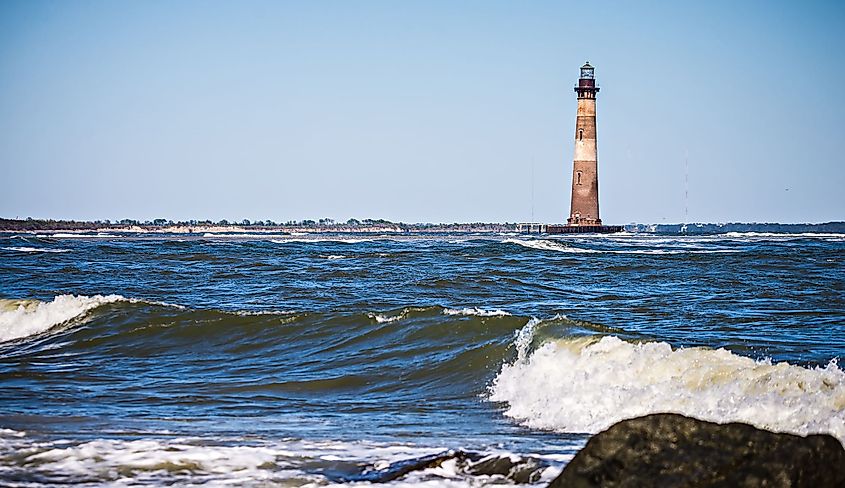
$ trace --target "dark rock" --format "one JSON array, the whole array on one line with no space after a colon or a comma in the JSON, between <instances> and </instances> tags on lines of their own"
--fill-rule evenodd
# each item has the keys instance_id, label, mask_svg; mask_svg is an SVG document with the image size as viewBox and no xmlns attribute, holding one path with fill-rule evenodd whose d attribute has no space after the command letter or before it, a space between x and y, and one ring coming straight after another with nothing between
<instances>
[{"instance_id":1,"label":"dark rock","mask_svg":"<svg viewBox=\"0 0 845 488\"><path fill-rule=\"evenodd\" d=\"M467 462L464 470L468 473L475 476L484 475L491 476L498 475L516 483L531 483L539 480L543 471L548 465L539 459L528 457L519 457L515 460L509 457L489 456L474 462Z\"/></svg>"},{"instance_id":2,"label":"dark rock","mask_svg":"<svg viewBox=\"0 0 845 488\"><path fill-rule=\"evenodd\" d=\"M498 476L510 481L518 483L526 483L538 481L543 471L548 466L544 461L529 457L513 459L507 456L503 457L493 455L487 456L477 453L458 450L449 450L441 453L399 461L391 464L383 469L377 470L369 468L358 474L342 476L339 481L356 482L385 483L399 479L412 472L438 467L446 461L455 460L458 472L472 476Z\"/></svg>"},{"instance_id":3,"label":"dark rock","mask_svg":"<svg viewBox=\"0 0 845 488\"><path fill-rule=\"evenodd\" d=\"M683 486L735 487L845 487L845 450L837 439L829 435L802 436L770 432L741 423L719 424L702 421L675 414L654 414L620 422L592 437L558 477L550 483L549 488Z\"/></svg>"},{"instance_id":4,"label":"dark rock","mask_svg":"<svg viewBox=\"0 0 845 488\"><path fill-rule=\"evenodd\" d=\"M399 461L391 464L386 468L379 470L374 470L368 469L356 476L347 477L347 481L354 481L356 482L365 481L373 483L385 483L396 480L406 475L411 472L431 468L438 467L444 462L456 458L460 461L466 459L468 454L461 451L457 451L449 450L442 453Z\"/></svg>"}]
</instances>

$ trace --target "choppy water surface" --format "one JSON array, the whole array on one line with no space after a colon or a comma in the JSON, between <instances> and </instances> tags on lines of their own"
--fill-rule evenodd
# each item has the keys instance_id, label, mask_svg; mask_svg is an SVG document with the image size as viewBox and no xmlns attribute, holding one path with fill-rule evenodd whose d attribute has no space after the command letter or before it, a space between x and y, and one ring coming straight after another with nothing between
<instances>
[{"instance_id":1,"label":"choppy water surface","mask_svg":"<svg viewBox=\"0 0 845 488\"><path fill-rule=\"evenodd\" d=\"M589 436L620 419L668 410L716 421L743 421L774 430L800 433L829 432L845 443L845 373L836 361L845 355L845 236L733 234L698 236L613 235L552 238L514 235L232 235L0 235L0 484L16 486L163 484L285 486L372 483L366 476L399 461L453 449L535 463L528 481L520 476L480 472L471 462L451 461L403 475L389 485L540 484L554 477Z\"/></svg>"}]
</instances>

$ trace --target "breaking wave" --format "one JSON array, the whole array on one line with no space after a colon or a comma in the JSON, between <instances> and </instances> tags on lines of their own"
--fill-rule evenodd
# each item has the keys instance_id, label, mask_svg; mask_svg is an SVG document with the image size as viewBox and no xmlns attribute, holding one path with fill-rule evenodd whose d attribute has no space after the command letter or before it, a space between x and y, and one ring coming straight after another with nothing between
<instances>
[{"instance_id":1,"label":"breaking wave","mask_svg":"<svg viewBox=\"0 0 845 488\"><path fill-rule=\"evenodd\" d=\"M526 248L538 250L580 254L621 254L646 255L700 254L727 253L738 253L743 251L737 249L727 249L703 248L691 249L687 248L681 249L596 249L571 246L566 243L558 241L542 239L531 240L519 239L505 239L503 243L515 244Z\"/></svg>"},{"instance_id":2,"label":"breaking wave","mask_svg":"<svg viewBox=\"0 0 845 488\"><path fill-rule=\"evenodd\" d=\"M270 242L281 244L304 243L330 243L353 244L367 242L371 242L377 240L376 238L334 238L314 237L312 238L291 238L271 239ZM385 236L378 239L387 239Z\"/></svg>"},{"instance_id":3,"label":"breaking wave","mask_svg":"<svg viewBox=\"0 0 845 488\"><path fill-rule=\"evenodd\" d=\"M79 233L57 233L46 235L36 235L39 237L66 238L106 238L111 239L120 237L119 235L102 233L94 233L96 234L81 232Z\"/></svg>"},{"instance_id":4,"label":"breaking wave","mask_svg":"<svg viewBox=\"0 0 845 488\"><path fill-rule=\"evenodd\" d=\"M840 240L845 238L845 234L839 233L782 233L760 232L728 232L722 235L729 238L748 238L771 239L803 239L807 238L818 239L827 239Z\"/></svg>"},{"instance_id":5,"label":"breaking wave","mask_svg":"<svg viewBox=\"0 0 845 488\"><path fill-rule=\"evenodd\" d=\"M456 316L454 315L473 316L485 317L500 316L508 316L512 314L499 309L492 309L488 310L476 307L470 307L468 308L457 309L445 308L442 314Z\"/></svg>"},{"instance_id":6,"label":"breaking wave","mask_svg":"<svg viewBox=\"0 0 845 488\"><path fill-rule=\"evenodd\" d=\"M382 312L319 312L194 310L166 304L127 299L119 295L74 296L61 294L50 301L26 300L0 300L0 342L33 336L64 325L87 323L66 336L48 338L77 353L151 355L181 350L201 339L220 354L238 351L231 360L277 372L279 357L288 357L285 368L301 368L291 378L282 380L270 373L262 381L246 384L224 378L206 382L204 389L222 394L234 392L294 392L301 395L381 394L394 391L422 392L428 395L480 395L505 405L505 415L528 427L570 433L596 433L623 419L659 412L673 412L716 422L742 421L770 430L801 434L830 433L845 442L845 374L835 361L823 367L806 367L739 356L725 349L675 348L664 342L629 342L625 332L556 316L542 320L511 315L501 309L481 308L408 307ZM117 302L125 303L98 314L91 313L97 307ZM326 363L326 369L311 369L316 360Z\"/></svg>"},{"instance_id":7,"label":"breaking wave","mask_svg":"<svg viewBox=\"0 0 845 488\"><path fill-rule=\"evenodd\" d=\"M375 320L379 324L395 322L401 320L405 318L407 313L405 310L395 315L393 315L378 313L368 313L368 317Z\"/></svg>"},{"instance_id":8,"label":"breaking wave","mask_svg":"<svg viewBox=\"0 0 845 488\"><path fill-rule=\"evenodd\" d=\"M329 484L336 486L356 486L376 484L395 487L430 486L472 487L486 480L498 486L512 486L529 481L546 484L561 472L560 464L571 459L572 454L523 456L503 451L468 453L436 447L422 447L409 444L360 441L354 442L333 440L315 441L288 439L277 441L240 441L233 446L230 439L187 437L168 439L151 438L138 440L98 439L85 442L55 441L39 442L20 432L0 428L0 462L5 462L4 473L14 479L24 480L34 479L47 485L61 485L82 483L126 485L231 486L317 486Z\"/></svg>"},{"instance_id":9,"label":"breaking wave","mask_svg":"<svg viewBox=\"0 0 845 488\"><path fill-rule=\"evenodd\" d=\"M505 243L515 244L527 248L539 250L547 250L565 252L575 252L572 248L560 242L549 240L539 239L535 240L517 239L510 238L503 241Z\"/></svg>"},{"instance_id":10,"label":"breaking wave","mask_svg":"<svg viewBox=\"0 0 845 488\"><path fill-rule=\"evenodd\" d=\"M118 295L101 295L89 296L59 295L49 302L44 302L37 300L16 300L0 299L0 342L26 337L44 332L54 327L68 322L87 313L91 310L105 304L127 300L123 297Z\"/></svg>"},{"instance_id":11,"label":"breaking wave","mask_svg":"<svg viewBox=\"0 0 845 488\"><path fill-rule=\"evenodd\" d=\"M70 252L70 249L52 249L46 248L24 247L3 247L4 250L31 253L61 253Z\"/></svg>"},{"instance_id":12,"label":"breaking wave","mask_svg":"<svg viewBox=\"0 0 845 488\"><path fill-rule=\"evenodd\" d=\"M596 433L621 420L659 412L672 412L716 422L743 422L774 431L801 434L830 433L845 444L845 374L833 360L825 367L808 368L739 356L727 350L698 348L674 349L665 342L630 343L614 336L557 339L545 342L528 355L528 346L536 324L529 323L515 342L520 356L511 363L504 365L489 388L489 401L506 403L506 415L531 428L576 433Z\"/></svg>"}]
</instances>

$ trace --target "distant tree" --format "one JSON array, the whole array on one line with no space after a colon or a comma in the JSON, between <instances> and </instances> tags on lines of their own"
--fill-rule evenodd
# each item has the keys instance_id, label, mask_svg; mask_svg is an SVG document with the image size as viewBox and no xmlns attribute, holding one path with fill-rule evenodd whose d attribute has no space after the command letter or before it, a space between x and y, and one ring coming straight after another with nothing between
<instances>
[{"instance_id":1,"label":"distant tree","mask_svg":"<svg viewBox=\"0 0 845 488\"><path fill-rule=\"evenodd\" d=\"M354 218L351 218L347 220L346 224L350 226L358 226L362 223L360 221Z\"/></svg>"},{"instance_id":2,"label":"distant tree","mask_svg":"<svg viewBox=\"0 0 845 488\"><path fill-rule=\"evenodd\" d=\"M223 220L218 221L217 225L224 226L228 226L229 224L229 222L225 219L221 219Z\"/></svg>"},{"instance_id":3,"label":"distant tree","mask_svg":"<svg viewBox=\"0 0 845 488\"><path fill-rule=\"evenodd\" d=\"M158 218L158 219L153 220L153 224L157 226L163 226L167 224L167 220L162 218Z\"/></svg>"},{"instance_id":4,"label":"distant tree","mask_svg":"<svg viewBox=\"0 0 845 488\"><path fill-rule=\"evenodd\" d=\"M246 219L244 219L241 221L241 225L246 226L250 226L251 224L250 220Z\"/></svg>"}]
</instances>

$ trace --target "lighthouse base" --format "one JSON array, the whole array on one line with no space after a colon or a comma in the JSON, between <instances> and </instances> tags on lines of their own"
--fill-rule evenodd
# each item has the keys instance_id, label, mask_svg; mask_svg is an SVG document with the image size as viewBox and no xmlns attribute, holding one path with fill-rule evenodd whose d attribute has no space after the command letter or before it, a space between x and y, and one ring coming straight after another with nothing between
<instances>
[{"instance_id":1,"label":"lighthouse base","mask_svg":"<svg viewBox=\"0 0 845 488\"><path fill-rule=\"evenodd\" d=\"M551 234L562 234L585 233L600 233L602 234L623 232L623 226L593 225L546 225L546 233Z\"/></svg>"},{"instance_id":2,"label":"lighthouse base","mask_svg":"<svg viewBox=\"0 0 845 488\"><path fill-rule=\"evenodd\" d=\"M623 226L595 225L573 225L551 224L527 223L522 223L517 226L518 231L526 233L555 234L571 234L594 233L605 234L623 232Z\"/></svg>"}]
</instances>

